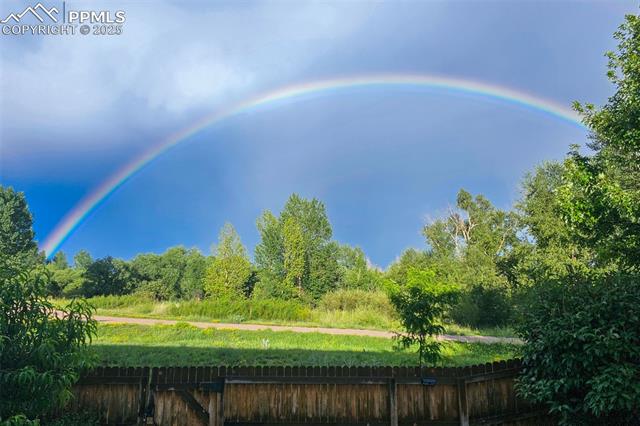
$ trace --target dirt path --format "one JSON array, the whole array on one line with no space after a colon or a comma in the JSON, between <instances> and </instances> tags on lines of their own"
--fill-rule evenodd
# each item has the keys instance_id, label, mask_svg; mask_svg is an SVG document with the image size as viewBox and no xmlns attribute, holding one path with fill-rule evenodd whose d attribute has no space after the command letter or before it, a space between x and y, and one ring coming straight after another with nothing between
<instances>
[{"instance_id":1,"label":"dirt path","mask_svg":"<svg viewBox=\"0 0 640 426\"><path fill-rule=\"evenodd\" d=\"M221 329L256 331L262 330L283 331L290 331L300 333L319 333L333 335L362 336L389 338L393 337L395 334L391 332L375 330L348 329L317 327L287 326L234 323L222 323L200 322L168 320L158 319L136 318L105 316L98 315L93 318L100 322L114 324L120 323L146 325L174 325L179 322L186 323L195 327L204 329L208 328ZM517 344L521 343L521 339L513 338L486 336L468 336L450 335L446 334L439 337L441 340L461 342L484 343L488 344L495 343L506 343Z\"/></svg>"}]
</instances>

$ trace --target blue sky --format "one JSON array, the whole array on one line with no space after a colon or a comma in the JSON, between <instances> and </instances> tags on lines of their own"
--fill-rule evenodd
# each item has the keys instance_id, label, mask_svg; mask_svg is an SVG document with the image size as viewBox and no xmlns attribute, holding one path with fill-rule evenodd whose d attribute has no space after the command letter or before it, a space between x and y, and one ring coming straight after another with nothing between
<instances>
[{"instance_id":1,"label":"blue sky","mask_svg":"<svg viewBox=\"0 0 640 426\"><path fill-rule=\"evenodd\" d=\"M603 103L613 90L606 78L605 51L615 47L611 35L627 13L638 13L637 2L574 1L358 2L84 2L66 1L67 8L127 11L123 35L107 37L0 36L0 180L26 193L34 216L37 239L42 240L77 202L128 161L208 113L272 88L315 80L375 73L435 74L509 87L568 106L575 100ZM112 195L61 246L69 255L86 248L96 257L108 255L129 258L139 252L160 252L178 243L208 251L224 221L232 221L251 252L259 237L254 222L263 209L278 211L290 193L319 198L326 203L336 240L362 247L374 263L386 267L405 247L425 247L420 231L425 222L444 213L460 188L487 195L499 207L507 208L519 197L518 184L524 173L545 159L561 159L571 143L585 143L584 131L547 115L497 101L434 90L376 88L352 90L310 97L243 114L199 132L149 165ZM24 8L27 2L2 2L0 16Z\"/></svg>"}]
</instances>

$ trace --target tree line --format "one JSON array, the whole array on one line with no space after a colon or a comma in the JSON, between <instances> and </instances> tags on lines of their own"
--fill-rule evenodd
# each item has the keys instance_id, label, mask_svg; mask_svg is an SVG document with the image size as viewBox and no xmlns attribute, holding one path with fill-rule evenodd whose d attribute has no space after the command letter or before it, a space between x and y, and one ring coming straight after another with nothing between
<instances>
[{"instance_id":1,"label":"tree line","mask_svg":"<svg viewBox=\"0 0 640 426\"><path fill-rule=\"evenodd\" d=\"M210 255L204 255L197 249L190 249L180 246L170 248L162 254L143 253L128 261L108 256L100 259L94 259L84 249L74 256L72 266L63 252L59 252L45 265L51 276L50 295L64 297L139 294L158 300L221 298L244 298L248 297L294 299L313 304L327 292L338 289L357 289L372 290L381 288L382 272L370 264L362 250L332 240L332 229L323 204L316 199L307 200L293 193L278 216L266 210L256 222L262 239L256 247L253 263L232 223L224 224Z\"/></svg>"}]
</instances>

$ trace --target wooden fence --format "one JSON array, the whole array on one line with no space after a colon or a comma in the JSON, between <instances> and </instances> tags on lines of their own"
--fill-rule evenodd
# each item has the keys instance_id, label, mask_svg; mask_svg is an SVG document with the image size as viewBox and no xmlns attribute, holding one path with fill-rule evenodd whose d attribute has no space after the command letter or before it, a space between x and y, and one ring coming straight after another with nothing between
<instances>
[{"instance_id":1,"label":"wooden fence","mask_svg":"<svg viewBox=\"0 0 640 426\"><path fill-rule=\"evenodd\" d=\"M99 412L105 424L206 425L295 425L462 425L485 424L524 425L553 424L543 413L516 397L514 390L514 380L520 369L520 361L511 361L460 368L357 367L211 367L143 368L99 368L82 378L75 388L74 409L91 409Z\"/></svg>"}]
</instances>

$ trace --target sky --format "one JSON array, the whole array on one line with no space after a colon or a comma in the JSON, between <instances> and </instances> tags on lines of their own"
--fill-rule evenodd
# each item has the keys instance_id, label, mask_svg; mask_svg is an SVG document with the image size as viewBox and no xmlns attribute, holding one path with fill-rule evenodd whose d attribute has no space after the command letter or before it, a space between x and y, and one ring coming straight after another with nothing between
<instances>
[{"instance_id":1,"label":"sky","mask_svg":"<svg viewBox=\"0 0 640 426\"><path fill-rule=\"evenodd\" d=\"M41 246L73 209L121 168L208 116L264 93L311 82L371 75L431 75L508 88L570 109L573 100L603 104L613 89L606 77L606 51L616 47L612 35L627 13L639 13L636 1L561 1L247 2L146 1L65 1L66 10L125 11L121 35L0 35L0 183L24 192L33 215L35 234ZM85 248L95 257L112 256L128 259L142 252L161 252L174 245L199 248L208 254L224 222L232 222L251 254L259 238L255 220L266 209L277 213L292 192L324 201L337 241L361 247L374 264L385 267L408 247L425 248L421 228L453 205L459 188L486 195L499 208L510 208L518 198L521 178L544 160L561 160L571 144L587 142L586 130L557 117L504 100L444 89L408 86L374 86L325 91L272 103L233 115L193 133L136 172L88 214L59 247L70 256ZM3 1L0 7L0 19L35 3ZM42 2L45 7L61 7L61 2Z\"/></svg>"}]
</instances>

